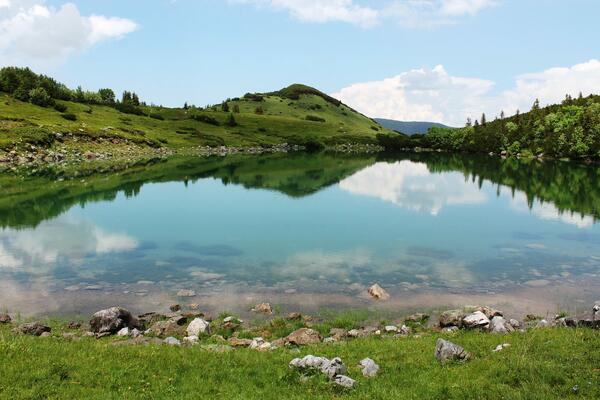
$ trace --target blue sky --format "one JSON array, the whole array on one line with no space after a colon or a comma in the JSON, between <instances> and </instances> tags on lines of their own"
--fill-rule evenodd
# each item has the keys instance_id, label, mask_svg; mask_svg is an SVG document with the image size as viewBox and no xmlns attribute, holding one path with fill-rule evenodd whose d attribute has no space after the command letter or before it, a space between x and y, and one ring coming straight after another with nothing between
<instances>
[{"instance_id":1,"label":"blue sky","mask_svg":"<svg viewBox=\"0 0 600 400\"><path fill-rule=\"evenodd\" d=\"M544 102L555 102L567 92L600 92L600 53L600 0L328 0L148 0L142 1L104 0L71 0L67 14L63 0L0 0L0 64L29 65L35 69L52 75L71 86L81 85L90 89L109 87L136 90L144 100L166 105L181 105L185 101L202 105L253 91L273 90L295 82L306 83L334 95L371 116L404 119L431 119L455 125L480 112L496 113L505 107L508 114L528 105L536 95ZM548 71L557 67L565 68L560 78ZM523 74L538 74L528 79L519 87ZM90 29L87 22L91 16L103 17L94 21ZM55 50L55 55L40 51L41 47Z\"/></svg>"}]
</instances>

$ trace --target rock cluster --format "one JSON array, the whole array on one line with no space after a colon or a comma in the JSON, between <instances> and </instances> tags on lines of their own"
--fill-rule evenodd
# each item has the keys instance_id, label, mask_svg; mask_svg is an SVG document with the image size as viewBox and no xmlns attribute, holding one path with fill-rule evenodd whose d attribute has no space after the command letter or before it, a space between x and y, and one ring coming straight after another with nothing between
<instances>
[{"instance_id":1,"label":"rock cluster","mask_svg":"<svg viewBox=\"0 0 600 400\"><path fill-rule=\"evenodd\" d=\"M51 328L38 322L34 322L32 323L28 323L20 325L16 330L21 333L26 335L39 336L48 336L45 334L50 334Z\"/></svg>"},{"instance_id":2,"label":"rock cluster","mask_svg":"<svg viewBox=\"0 0 600 400\"><path fill-rule=\"evenodd\" d=\"M318 370L329 378L329 380L340 386L347 388L351 388L355 386L356 381L345 375L347 372L347 368L339 356L330 360L324 357L319 357L311 355L308 355L303 358L294 358L289 364L290 368L302 370Z\"/></svg>"}]
</instances>

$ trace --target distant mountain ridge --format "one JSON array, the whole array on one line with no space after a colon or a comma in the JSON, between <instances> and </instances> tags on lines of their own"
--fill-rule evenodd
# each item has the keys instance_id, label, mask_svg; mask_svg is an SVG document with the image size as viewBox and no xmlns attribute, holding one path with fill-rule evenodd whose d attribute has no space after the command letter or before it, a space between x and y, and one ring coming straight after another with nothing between
<instances>
[{"instance_id":1,"label":"distant mountain ridge","mask_svg":"<svg viewBox=\"0 0 600 400\"><path fill-rule=\"evenodd\" d=\"M416 134L425 134L431 127L450 128L445 125L440 123L420 121L400 121L388 119L378 118L373 119L378 122L382 126L389 129L403 133L410 136Z\"/></svg>"}]
</instances>

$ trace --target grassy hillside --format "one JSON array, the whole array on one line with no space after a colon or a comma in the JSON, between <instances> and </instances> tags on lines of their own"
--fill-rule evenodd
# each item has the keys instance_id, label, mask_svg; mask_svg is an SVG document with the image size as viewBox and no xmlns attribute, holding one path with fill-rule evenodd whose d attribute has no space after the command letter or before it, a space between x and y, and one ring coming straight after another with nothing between
<instances>
[{"instance_id":1,"label":"grassy hillside","mask_svg":"<svg viewBox=\"0 0 600 400\"><path fill-rule=\"evenodd\" d=\"M392 133L377 123L317 90L303 85L295 85L267 94L249 94L240 98L229 99L221 104L202 108L193 107L171 108L148 105L140 101L135 94L125 92L122 100L115 100L114 93L106 99L102 97L107 89L94 92L73 91L48 78L26 70L6 68L0 71L0 152L29 150L31 145L43 148L89 149L103 151L125 144L156 148L165 147L174 150L194 148L198 146L220 146L237 147L270 146L285 143L316 147L355 143L376 143L377 133Z\"/></svg>"}]
</instances>

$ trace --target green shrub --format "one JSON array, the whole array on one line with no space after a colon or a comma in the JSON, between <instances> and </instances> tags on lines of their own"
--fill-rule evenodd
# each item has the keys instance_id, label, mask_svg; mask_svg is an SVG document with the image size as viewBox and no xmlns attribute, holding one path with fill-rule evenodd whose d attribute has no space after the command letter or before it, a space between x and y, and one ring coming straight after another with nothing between
<instances>
[{"instance_id":1,"label":"green shrub","mask_svg":"<svg viewBox=\"0 0 600 400\"><path fill-rule=\"evenodd\" d=\"M75 114L71 113L64 113L60 115L65 119L71 121L75 121L77 120L77 116Z\"/></svg>"},{"instance_id":2,"label":"green shrub","mask_svg":"<svg viewBox=\"0 0 600 400\"><path fill-rule=\"evenodd\" d=\"M230 114L226 122L226 125L230 127L234 127L238 125L233 114Z\"/></svg>"},{"instance_id":3,"label":"green shrub","mask_svg":"<svg viewBox=\"0 0 600 400\"><path fill-rule=\"evenodd\" d=\"M40 87L30 90L28 94L29 100L32 104L37 105L43 107L47 107L51 106L54 102L52 98L48 94L45 89Z\"/></svg>"},{"instance_id":4,"label":"green shrub","mask_svg":"<svg viewBox=\"0 0 600 400\"><path fill-rule=\"evenodd\" d=\"M215 118L202 114L195 114L197 115L192 115L190 118L196 121L216 126L219 126L220 124Z\"/></svg>"},{"instance_id":5,"label":"green shrub","mask_svg":"<svg viewBox=\"0 0 600 400\"><path fill-rule=\"evenodd\" d=\"M161 114L155 113L150 113L149 116L151 118L159 120L164 120L164 118Z\"/></svg>"},{"instance_id":6,"label":"green shrub","mask_svg":"<svg viewBox=\"0 0 600 400\"><path fill-rule=\"evenodd\" d=\"M323 118L313 115L307 115L305 118L306 120L315 122L319 122L323 123L327 121Z\"/></svg>"},{"instance_id":7,"label":"green shrub","mask_svg":"<svg viewBox=\"0 0 600 400\"><path fill-rule=\"evenodd\" d=\"M68 108L67 107L67 106L61 103L57 103L54 105L54 109L59 112L62 113L66 112Z\"/></svg>"}]
</instances>

